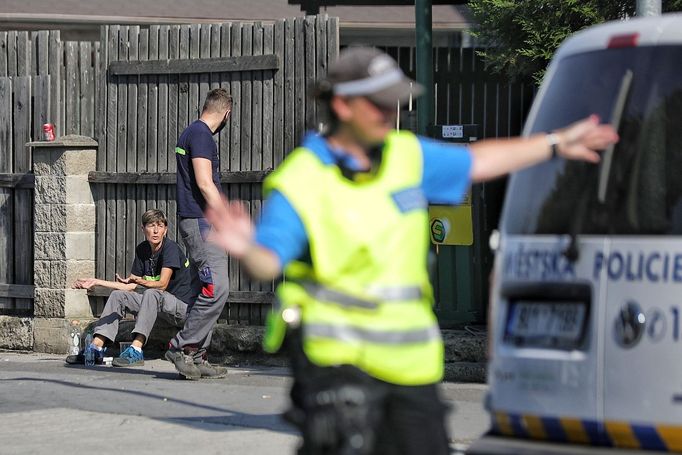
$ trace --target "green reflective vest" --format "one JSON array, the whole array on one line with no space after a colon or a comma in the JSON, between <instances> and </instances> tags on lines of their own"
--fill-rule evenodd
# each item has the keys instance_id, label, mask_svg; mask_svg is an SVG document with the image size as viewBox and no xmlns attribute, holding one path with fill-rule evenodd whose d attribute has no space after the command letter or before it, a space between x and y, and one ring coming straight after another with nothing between
<instances>
[{"instance_id":1,"label":"green reflective vest","mask_svg":"<svg viewBox=\"0 0 682 455\"><path fill-rule=\"evenodd\" d=\"M278 169L265 180L265 195L275 189L284 195L300 217L308 235L311 263L293 262L285 268L285 280L277 289L277 303L269 317L264 346L269 352L277 349L284 334L282 312L289 307L299 307L305 355L318 366L352 364L378 379L401 385L420 385L440 381L443 369L443 347L441 335L432 307L432 291L427 272L428 234L427 203L421 190L422 154L417 138L410 132L393 132L387 138L380 167L373 178L358 183L343 177L338 167L323 164L313 152L304 148L295 149Z\"/></svg>"}]
</instances>

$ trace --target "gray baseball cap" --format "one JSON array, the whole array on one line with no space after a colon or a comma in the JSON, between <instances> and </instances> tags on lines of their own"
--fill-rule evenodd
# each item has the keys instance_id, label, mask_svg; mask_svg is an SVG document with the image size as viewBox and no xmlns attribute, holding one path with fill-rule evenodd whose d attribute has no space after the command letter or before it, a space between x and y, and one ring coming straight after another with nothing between
<instances>
[{"instance_id":1,"label":"gray baseball cap","mask_svg":"<svg viewBox=\"0 0 682 455\"><path fill-rule=\"evenodd\" d=\"M326 79L331 84L334 95L345 96L364 96L378 106L388 108L396 107L398 101L401 106L408 102L411 94L414 99L423 92L423 87L406 76L400 68L395 60L385 53L377 49L369 47L348 47L340 52L338 59L330 67Z\"/></svg>"}]
</instances>

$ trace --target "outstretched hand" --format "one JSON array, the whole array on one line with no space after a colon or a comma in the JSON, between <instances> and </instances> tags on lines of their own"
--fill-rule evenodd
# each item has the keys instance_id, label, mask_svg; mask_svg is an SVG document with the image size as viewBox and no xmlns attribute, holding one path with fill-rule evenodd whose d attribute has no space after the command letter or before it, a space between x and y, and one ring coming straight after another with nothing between
<instances>
[{"instance_id":1,"label":"outstretched hand","mask_svg":"<svg viewBox=\"0 0 682 455\"><path fill-rule=\"evenodd\" d=\"M116 281L121 283L128 284L139 284L140 281L144 281L141 277L131 274L126 278L122 278L117 272L115 275Z\"/></svg>"},{"instance_id":2,"label":"outstretched hand","mask_svg":"<svg viewBox=\"0 0 682 455\"><path fill-rule=\"evenodd\" d=\"M618 142L619 138L617 133L611 125L600 124L598 115L592 115L586 119L577 122L555 132L559 136L560 140L558 147L559 155L567 159L578 160L582 160L595 163L600 161L600 156L597 151L602 150L611 144Z\"/></svg>"},{"instance_id":3,"label":"outstretched hand","mask_svg":"<svg viewBox=\"0 0 682 455\"><path fill-rule=\"evenodd\" d=\"M73 286L73 288L78 289L89 289L96 285L97 285L97 279L93 278L81 278L77 279Z\"/></svg>"},{"instance_id":4,"label":"outstretched hand","mask_svg":"<svg viewBox=\"0 0 682 455\"><path fill-rule=\"evenodd\" d=\"M241 200L229 201L223 196L223 205L219 209L207 208L205 215L212 227L211 233L209 235L209 241L213 242L226 250L234 257L238 259L244 257L253 244L254 228L249 214Z\"/></svg>"}]
</instances>

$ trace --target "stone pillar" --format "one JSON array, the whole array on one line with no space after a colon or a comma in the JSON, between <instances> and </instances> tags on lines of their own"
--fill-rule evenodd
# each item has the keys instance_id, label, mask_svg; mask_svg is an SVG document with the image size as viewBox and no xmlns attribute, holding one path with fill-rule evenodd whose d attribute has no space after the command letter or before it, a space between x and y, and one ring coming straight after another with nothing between
<instances>
[{"instance_id":1,"label":"stone pillar","mask_svg":"<svg viewBox=\"0 0 682 455\"><path fill-rule=\"evenodd\" d=\"M73 323L82 326L94 318L86 291L71 288L77 277L95 277L95 206L93 196L88 180L88 172L96 170L96 158L97 142L90 138L81 136L65 136L51 142L33 142L26 144L33 147L33 166L35 178L34 221L34 271L35 294L34 307L34 350L40 352L67 353L70 345L70 333Z\"/></svg>"}]
</instances>

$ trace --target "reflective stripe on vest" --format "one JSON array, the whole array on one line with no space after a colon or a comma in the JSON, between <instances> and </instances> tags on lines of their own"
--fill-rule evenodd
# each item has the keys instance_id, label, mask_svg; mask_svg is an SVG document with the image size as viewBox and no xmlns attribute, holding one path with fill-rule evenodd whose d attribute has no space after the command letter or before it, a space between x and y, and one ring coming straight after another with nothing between
<instances>
[{"instance_id":1,"label":"reflective stripe on vest","mask_svg":"<svg viewBox=\"0 0 682 455\"><path fill-rule=\"evenodd\" d=\"M424 295L422 288L419 286L370 286L366 293L383 301L408 301L421 299Z\"/></svg>"},{"instance_id":2,"label":"reflective stripe on vest","mask_svg":"<svg viewBox=\"0 0 682 455\"><path fill-rule=\"evenodd\" d=\"M379 301L394 302L418 300L423 297L423 292L419 286L374 286L369 289L367 293L370 297L377 299L377 301L368 300L360 298L311 282L302 282L301 284L309 295L317 300L328 303L334 303L346 307L353 307L371 309L377 308Z\"/></svg>"},{"instance_id":3,"label":"reflective stripe on vest","mask_svg":"<svg viewBox=\"0 0 682 455\"><path fill-rule=\"evenodd\" d=\"M411 330L391 331L379 331L363 329L357 327L327 324L313 323L304 326L304 336L311 337L328 338L350 343L365 342L394 345L403 344L436 341L440 339L440 330L438 326L434 325L427 328Z\"/></svg>"}]
</instances>

